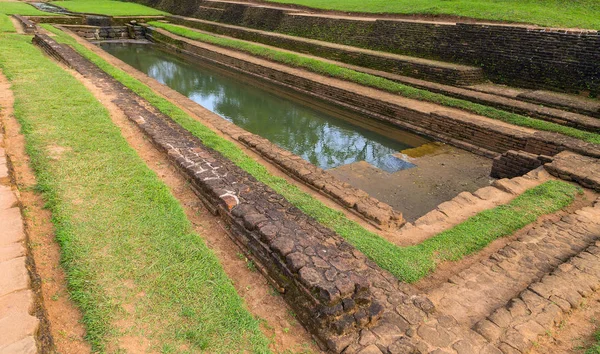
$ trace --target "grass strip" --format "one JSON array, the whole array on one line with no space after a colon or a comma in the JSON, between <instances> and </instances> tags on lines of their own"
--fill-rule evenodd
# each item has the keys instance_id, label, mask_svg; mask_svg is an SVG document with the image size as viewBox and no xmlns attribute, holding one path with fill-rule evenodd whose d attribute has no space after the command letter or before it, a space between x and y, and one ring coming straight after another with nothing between
<instances>
[{"instance_id":1,"label":"grass strip","mask_svg":"<svg viewBox=\"0 0 600 354\"><path fill-rule=\"evenodd\" d=\"M502 21L537 24L543 26L600 29L600 3L596 0L580 0L574 1L552 0L451 0L371 0L367 1L361 0L266 0L275 3L292 4L306 6L314 8L347 12L380 13L440 15L448 15L496 21Z\"/></svg>"},{"instance_id":2,"label":"grass strip","mask_svg":"<svg viewBox=\"0 0 600 354\"><path fill-rule=\"evenodd\" d=\"M497 208L499 215L508 220L500 221L500 225L506 225L498 232L482 235L477 231L480 227L468 226L460 236L440 234L426 243L411 247L400 247L363 228L357 223L348 219L343 213L330 208L284 179L270 174L265 167L251 158L232 142L221 137L172 103L158 95L147 86L123 71L113 66L63 32L49 25L43 25L57 35L56 40L71 45L84 56L126 86L148 101L154 106L200 139L207 146L219 152L259 180L272 188L301 210L336 232L381 267L389 271L402 281L415 282L433 271L437 262L445 260L458 260L463 256L476 252L484 247L495 238L508 235L519 228L535 220L538 216L556 211L569 204L574 198L577 188L563 182L550 182L527 193L519 200L526 199L526 204L519 204L510 212L504 212L502 207ZM516 219L511 222L512 213ZM472 235L468 232L476 230ZM464 243L464 248L459 244Z\"/></svg>"},{"instance_id":3,"label":"grass strip","mask_svg":"<svg viewBox=\"0 0 600 354\"><path fill-rule=\"evenodd\" d=\"M11 83L15 98L15 115L21 124L26 140L26 148L37 178L37 190L42 193L52 214L57 240L61 247L61 262L66 271L70 296L82 310L87 339L95 351L120 352L118 339L122 336L148 339L152 350L170 354L183 351L221 353L269 353L268 342L259 329L259 322L247 311L214 254L194 231L182 208L163 183L128 144L111 120L108 112L84 86L31 44L31 36L0 34L0 67ZM116 327L117 322L127 324Z\"/></svg>"},{"instance_id":4,"label":"grass strip","mask_svg":"<svg viewBox=\"0 0 600 354\"><path fill-rule=\"evenodd\" d=\"M56 14L41 11L29 4L24 2L10 1L0 1L0 13L11 15L16 14L26 16L47 16L58 15Z\"/></svg>"},{"instance_id":5,"label":"grass strip","mask_svg":"<svg viewBox=\"0 0 600 354\"><path fill-rule=\"evenodd\" d=\"M9 16L4 14L0 14L0 33L5 32L16 32L15 28Z\"/></svg>"},{"instance_id":6,"label":"grass strip","mask_svg":"<svg viewBox=\"0 0 600 354\"><path fill-rule=\"evenodd\" d=\"M73 12L96 14L114 16L150 16L165 15L166 12L139 4L122 1L100 0L69 0L67 1L55 1L51 3L64 8Z\"/></svg>"},{"instance_id":7,"label":"grass strip","mask_svg":"<svg viewBox=\"0 0 600 354\"><path fill-rule=\"evenodd\" d=\"M329 63L297 54L280 51L240 40L214 36L176 25L153 21L149 25L163 29L180 36L227 48L234 49L273 61L308 70L319 74L341 79L393 93L409 98L429 102L460 109L480 115L512 124L538 130L559 133L595 144L600 144L600 134L589 132L566 126L505 111L495 108L409 86L391 80L345 68Z\"/></svg>"}]
</instances>

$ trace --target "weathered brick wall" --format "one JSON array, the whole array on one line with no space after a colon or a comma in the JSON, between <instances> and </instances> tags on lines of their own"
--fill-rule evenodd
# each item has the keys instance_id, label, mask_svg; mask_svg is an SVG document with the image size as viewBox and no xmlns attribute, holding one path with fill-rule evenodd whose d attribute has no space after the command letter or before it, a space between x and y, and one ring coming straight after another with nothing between
<instances>
[{"instance_id":1,"label":"weathered brick wall","mask_svg":"<svg viewBox=\"0 0 600 354\"><path fill-rule=\"evenodd\" d=\"M383 55L370 51L351 49L346 49L340 46L325 45L313 41L277 34L246 30L246 28L235 28L220 23L195 20L181 16L166 16L170 22L202 30L269 45L339 61L368 68L376 69L407 76L425 79L431 81L446 83L452 85L470 85L481 83L484 79L480 68L461 65L443 63L403 56L402 57Z\"/></svg>"},{"instance_id":2,"label":"weathered brick wall","mask_svg":"<svg viewBox=\"0 0 600 354\"><path fill-rule=\"evenodd\" d=\"M458 23L434 23L394 20L354 20L309 16L284 10L231 3L223 3L201 0L136 0L136 1L180 15L244 26L367 48L434 59L481 66L488 77L497 82L535 88L547 88L571 91L589 90L600 93L600 34L596 31L574 30L555 30L531 27Z\"/></svg>"},{"instance_id":3,"label":"weathered brick wall","mask_svg":"<svg viewBox=\"0 0 600 354\"><path fill-rule=\"evenodd\" d=\"M494 178L512 178L524 175L533 170L541 166L543 163L551 161L551 158L546 156L532 154L522 151L509 150L503 154L498 156L494 159L490 176Z\"/></svg>"},{"instance_id":4,"label":"weathered brick wall","mask_svg":"<svg viewBox=\"0 0 600 354\"><path fill-rule=\"evenodd\" d=\"M427 113L414 110L369 96L365 96L337 86L284 72L271 67L260 65L193 45L184 40L179 40L164 30L147 28L146 35L154 41L168 45L173 49L184 52L228 68L241 71L251 75L336 104L360 113L370 118L390 123L405 129L424 134L485 156L492 157L510 150L523 150L534 154L553 155L566 149L592 156L600 156L600 150L597 146L554 133L538 132L534 134L481 121L472 120L463 115L447 111Z\"/></svg>"},{"instance_id":5,"label":"weathered brick wall","mask_svg":"<svg viewBox=\"0 0 600 354\"><path fill-rule=\"evenodd\" d=\"M131 37L130 29L126 26L99 27L93 26L86 26L82 25L78 26L74 25L64 25L64 27L70 30L79 36L89 40L123 39L127 39ZM137 38L138 37L143 37L143 27L139 26L135 26L132 28Z\"/></svg>"},{"instance_id":6,"label":"weathered brick wall","mask_svg":"<svg viewBox=\"0 0 600 354\"><path fill-rule=\"evenodd\" d=\"M35 23L25 17L18 15L13 15L13 16L21 25L25 33L34 33L35 31Z\"/></svg>"}]
</instances>

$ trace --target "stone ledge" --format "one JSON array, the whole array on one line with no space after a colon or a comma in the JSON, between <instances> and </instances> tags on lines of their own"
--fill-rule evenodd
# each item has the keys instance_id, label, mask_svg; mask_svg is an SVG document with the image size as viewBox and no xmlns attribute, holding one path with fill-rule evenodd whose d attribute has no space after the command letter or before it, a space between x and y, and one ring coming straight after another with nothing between
<instances>
[{"instance_id":1,"label":"stone ledge","mask_svg":"<svg viewBox=\"0 0 600 354\"><path fill-rule=\"evenodd\" d=\"M600 160L595 158L580 155L569 151L565 151L553 157L553 161L550 163L544 166L548 172L555 176L564 180L577 182L584 187L600 192Z\"/></svg>"},{"instance_id":2,"label":"stone ledge","mask_svg":"<svg viewBox=\"0 0 600 354\"><path fill-rule=\"evenodd\" d=\"M249 133L239 136L238 140L259 153L296 178L324 194L331 197L337 202L346 208L356 213L381 229L395 229L400 227L405 223L400 212L393 211L392 207L370 196L365 192L339 180L324 170L281 148L261 137Z\"/></svg>"},{"instance_id":3,"label":"stone ledge","mask_svg":"<svg viewBox=\"0 0 600 354\"><path fill-rule=\"evenodd\" d=\"M314 40L277 33L268 32L230 25L177 16L166 16L167 20L173 23L243 39L316 55L330 59L340 60L352 64L382 70L413 77L456 85L472 85L483 81L482 68L450 63L376 51L355 47Z\"/></svg>"},{"instance_id":4,"label":"stone ledge","mask_svg":"<svg viewBox=\"0 0 600 354\"><path fill-rule=\"evenodd\" d=\"M15 15L11 16L14 17L22 26L25 33L31 34L35 32L36 31L36 27L35 23L31 21L27 18L19 15Z\"/></svg>"}]
</instances>

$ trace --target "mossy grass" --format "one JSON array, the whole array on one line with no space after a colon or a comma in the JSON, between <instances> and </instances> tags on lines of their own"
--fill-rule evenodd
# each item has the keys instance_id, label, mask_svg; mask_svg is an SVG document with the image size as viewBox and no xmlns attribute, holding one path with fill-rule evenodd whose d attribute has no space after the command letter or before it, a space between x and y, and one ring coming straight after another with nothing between
<instances>
[{"instance_id":1,"label":"mossy grass","mask_svg":"<svg viewBox=\"0 0 600 354\"><path fill-rule=\"evenodd\" d=\"M557 211L571 203L580 189L565 182L548 182L527 192L509 204L483 213L458 226L419 245L410 247L400 247L363 228L357 223L348 219L343 213L330 208L284 179L271 175L265 167L251 158L233 143L219 136L172 103L155 93L147 86L123 71L113 66L63 32L46 24L46 28L57 34L57 40L71 45L84 56L93 62L106 72L144 98L157 108L202 140L204 144L218 151L259 180L272 188L301 210L335 231L380 266L395 275L398 279L412 283L431 273L439 262L447 260L458 260L462 257L479 251L496 238L509 235L520 228L534 221L541 215Z\"/></svg>"},{"instance_id":2,"label":"mossy grass","mask_svg":"<svg viewBox=\"0 0 600 354\"><path fill-rule=\"evenodd\" d=\"M449 107L456 108L515 125L545 131L559 133L591 143L600 144L600 134L584 131L574 128L501 110L491 107L409 86L376 76L341 67L334 64L292 53L281 51L244 41L210 35L180 26L167 23L153 21L148 24L187 38L241 51L276 62L308 70L320 74L349 81L400 95L405 97L434 103Z\"/></svg>"},{"instance_id":3,"label":"mossy grass","mask_svg":"<svg viewBox=\"0 0 600 354\"><path fill-rule=\"evenodd\" d=\"M61 249L61 263L66 271L70 298L81 308L87 338L95 351L125 352L119 346L119 337L126 336L147 338L151 351L167 353L181 352L183 347L190 352L233 353L243 352L269 353L269 342L259 329L259 321L247 311L214 254L194 231L182 208L165 185L128 144L112 121L107 110L85 87L32 44L30 35L0 34L0 67L11 83L15 98L15 116L21 124L26 141L26 149L37 179L36 190L42 194L52 215L57 240ZM127 323L127 328L116 327L116 322Z\"/></svg>"},{"instance_id":4,"label":"mossy grass","mask_svg":"<svg viewBox=\"0 0 600 354\"><path fill-rule=\"evenodd\" d=\"M65 8L70 11L75 12L96 14L114 16L153 16L166 14L165 12L139 4L123 1L101 0L69 0L65 1L54 1L52 4Z\"/></svg>"},{"instance_id":5,"label":"mossy grass","mask_svg":"<svg viewBox=\"0 0 600 354\"><path fill-rule=\"evenodd\" d=\"M551 0L452 0L371 0L367 1L357 0L266 0L277 3L300 5L314 8L347 12L382 13L420 15L446 15L488 20L537 24L541 26L583 28L600 30L600 3L596 0L581 0L573 1Z\"/></svg>"}]
</instances>

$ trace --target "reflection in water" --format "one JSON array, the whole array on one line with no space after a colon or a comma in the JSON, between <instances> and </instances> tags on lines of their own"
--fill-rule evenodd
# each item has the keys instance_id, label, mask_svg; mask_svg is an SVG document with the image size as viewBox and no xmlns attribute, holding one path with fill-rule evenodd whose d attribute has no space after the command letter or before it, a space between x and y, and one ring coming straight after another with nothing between
<instances>
[{"instance_id":1,"label":"reflection in water","mask_svg":"<svg viewBox=\"0 0 600 354\"><path fill-rule=\"evenodd\" d=\"M357 126L339 118L259 87L256 82L249 84L239 76L224 74L220 71L203 65L189 63L177 56L152 45L103 43L102 48L151 77L181 93L206 108L250 132L259 135L320 167L327 169L364 160L382 169L392 172L396 170L411 167L410 163L396 159L390 155L422 143L424 139L411 137L419 143L414 144L404 143Z\"/></svg>"}]
</instances>

